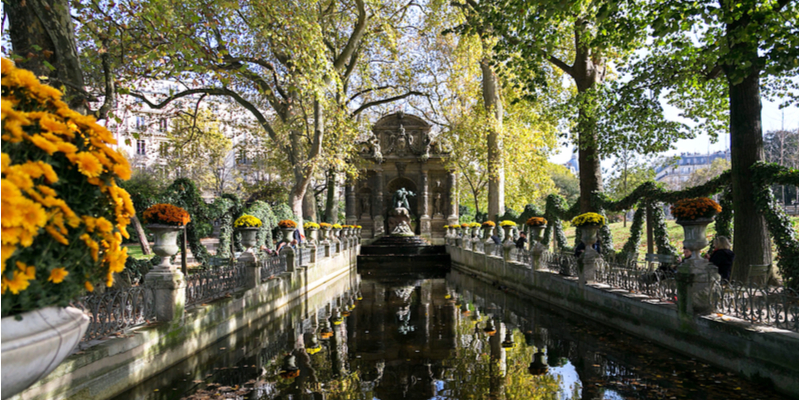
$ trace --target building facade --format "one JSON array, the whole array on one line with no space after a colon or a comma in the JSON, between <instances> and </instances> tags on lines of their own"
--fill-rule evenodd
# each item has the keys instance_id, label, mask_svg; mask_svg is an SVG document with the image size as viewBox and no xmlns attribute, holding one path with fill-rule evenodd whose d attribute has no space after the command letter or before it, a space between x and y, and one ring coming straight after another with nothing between
<instances>
[{"instance_id":1,"label":"building facade","mask_svg":"<svg viewBox=\"0 0 800 400\"><path fill-rule=\"evenodd\" d=\"M729 150L706 153L707 154L697 153L681 153L674 163L664 166L655 167L656 177L656 181L665 183L669 189L677 189L681 188L684 182L688 181L692 173L700 169L709 167L717 159L725 159L730 161L731 157Z\"/></svg>"}]
</instances>

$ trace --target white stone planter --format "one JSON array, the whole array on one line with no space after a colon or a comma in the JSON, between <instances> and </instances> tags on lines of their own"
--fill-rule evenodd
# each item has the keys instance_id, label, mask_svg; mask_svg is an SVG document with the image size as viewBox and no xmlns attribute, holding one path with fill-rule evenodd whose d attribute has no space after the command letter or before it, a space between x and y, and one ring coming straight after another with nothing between
<instances>
[{"instance_id":1,"label":"white stone planter","mask_svg":"<svg viewBox=\"0 0 800 400\"><path fill-rule=\"evenodd\" d=\"M579 227L581 234L581 242L585 245L587 249L591 248L597 241L597 236L598 232L601 227L600 225L585 225Z\"/></svg>"},{"instance_id":2,"label":"white stone planter","mask_svg":"<svg viewBox=\"0 0 800 400\"><path fill-rule=\"evenodd\" d=\"M260 228L256 227L244 227L242 228L237 228L241 235L242 244L245 248L245 250L249 250L257 245L257 234Z\"/></svg>"},{"instance_id":3,"label":"white stone planter","mask_svg":"<svg viewBox=\"0 0 800 400\"><path fill-rule=\"evenodd\" d=\"M157 270L171 270L172 268L171 257L177 254L180 249L177 243L177 239L178 233L184 228L181 226L177 226L158 224L147 225L148 229L154 233L155 238L155 242L152 249L155 254L161 257L161 263L153 268Z\"/></svg>"},{"instance_id":4,"label":"white stone planter","mask_svg":"<svg viewBox=\"0 0 800 400\"><path fill-rule=\"evenodd\" d=\"M54 370L70 353L78 344L85 333L89 323L89 317L77 308L48 307L22 314L22 320L17 321L13 316L2 318L2 399L8 398L27 388Z\"/></svg>"},{"instance_id":5,"label":"white stone planter","mask_svg":"<svg viewBox=\"0 0 800 400\"><path fill-rule=\"evenodd\" d=\"M708 245L708 242L706 238L706 229L709 224L714 221L714 217L710 218L698 218L694 220L677 220L676 223L682 226L684 230L684 237L683 246L692 252L691 259L700 259L700 251Z\"/></svg>"},{"instance_id":6,"label":"white stone planter","mask_svg":"<svg viewBox=\"0 0 800 400\"><path fill-rule=\"evenodd\" d=\"M534 241L539 242L541 241L543 232L546 227L545 225L540 225L538 226L529 226L529 230L531 238L530 237L530 242L533 243Z\"/></svg>"},{"instance_id":7,"label":"white stone planter","mask_svg":"<svg viewBox=\"0 0 800 400\"><path fill-rule=\"evenodd\" d=\"M281 227L280 229L283 235L283 242L287 243L287 244L291 242L293 239L294 232L297 228L285 228Z\"/></svg>"}]
</instances>

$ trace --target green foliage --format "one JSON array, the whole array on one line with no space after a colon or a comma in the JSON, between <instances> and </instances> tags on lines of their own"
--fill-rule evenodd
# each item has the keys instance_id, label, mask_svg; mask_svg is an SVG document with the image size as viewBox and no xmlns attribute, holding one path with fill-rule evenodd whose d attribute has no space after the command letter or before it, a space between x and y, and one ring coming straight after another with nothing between
<instances>
[{"instance_id":1,"label":"green foliage","mask_svg":"<svg viewBox=\"0 0 800 400\"><path fill-rule=\"evenodd\" d=\"M666 224L665 215L663 205L654 202L651 207L650 219L653 227L653 238L655 243L657 254L672 255L677 254L677 250L671 243L669 239L668 230Z\"/></svg>"},{"instance_id":2,"label":"green foliage","mask_svg":"<svg viewBox=\"0 0 800 400\"><path fill-rule=\"evenodd\" d=\"M129 193L135 209L137 210L137 216L142 220L142 212L151 206L157 203L160 195L167 185L151 173L135 169L132 174L131 179L127 181L121 181L118 185Z\"/></svg>"},{"instance_id":3,"label":"green foliage","mask_svg":"<svg viewBox=\"0 0 800 400\"><path fill-rule=\"evenodd\" d=\"M241 203L238 197L232 194L223 194L222 197L216 199L209 209L214 211L210 212L220 224L219 241L217 253L217 257L228 258L232 257L231 249L231 245L233 238L233 225L234 217L241 214Z\"/></svg>"},{"instance_id":4,"label":"green foliage","mask_svg":"<svg viewBox=\"0 0 800 400\"><path fill-rule=\"evenodd\" d=\"M631 220L630 236L624 245L620 253L631 257L637 253L641 240L644 223L646 208L641 203L637 208L632 221Z\"/></svg>"},{"instance_id":5,"label":"green foliage","mask_svg":"<svg viewBox=\"0 0 800 400\"><path fill-rule=\"evenodd\" d=\"M268 247L272 247L272 229L274 229L279 221L273 213L270 205L262 201L256 201L245 210L243 214L248 214L260 219L262 223L257 234L257 248L261 245L265 245Z\"/></svg>"},{"instance_id":6,"label":"green foliage","mask_svg":"<svg viewBox=\"0 0 800 400\"><path fill-rule=\"evenodd\" d=\"M719 203L722 209L722 211L715 216L715 224L716 236L724 236L731 240L733 229L732 225L733 213L733 206L732 191L730 187L726 187L721 194Z\"/></svg>"},{"instance_id":7,"label":"green foliage","mask_svg":"<svg viewBox=\"0 0 800 400\"><path fill-rule=\"evenodd\" d=\"M549 246L551 235L554 235L558 248L563 249L567 248L567 240L562 227L561 220L571 220L573 216L566 207L566 201L559 195L549 195L546 200L545 219L549 222L543 234L542 245ZM573 213L577 216L577 211ZM573 206L572 208L577 208Z\"/></svg>"},{"instance_id":8,"label":"green foliage","mask_svg":"<svg viewBox=\"0 0 800 400\"><path fill-rule=\"evenodd\" d=\"M797 185L798 179L798 170L785 168L775 164L770 164L761 162L751 167L755 179L759 183L755 195L756 204L765 216L770 233L778 248L778 268L784 280L785 285L796 290L800 281L799 260L800 250L797 233L789 217L784 213L782 208L775 199L769 186L779 182L794 182L793 185Z\"/></svg>"},{"instance_id":9,"label":"green foliage","mask_svg":"<svg viewBox=\"0 0 800 400\"><path fill-rule=\"evenodd\" d=\"M580 195L580 186L579 179L575 176L565 167L561 165L552 164L550 165L549 174L551 179L554 183L560 195L570 204L575 203Z\"/></svg>"},{"instance_id":10,"label":"green foliage","mask_svg":"<svg viewBox=\"0 0 800 400\"><path fill-rule=\"evenodd\" d=\"M172 204L182 208L188 211L191 217L191 222L186 226L187 242L196 260L202 264L206 264L210 256L205 246L200 243L201 234L208 233L211 222L208 214L207 207L194 183L190 179L184 178L177 179L161 193L159 202Z\"/></svg>"},{"instance_id":11,"label":"green foliage","mask_svg":"<svg viewBox=\"0 0 800 400\"><path fill-rule=\"evenodd\" d=\"M524 226L528 219L532 217L543 217L543 212L540 207L534 204L527 204L522 212L515 221L520 227Z\"/></svg>"},{"instance_id":12,"label":"green foliage","mask_svg":"<svg viewBox=\"0 0 800 400\"><path fill-rule=\"evenodd\" d=\"M259 182L256 184L252 185L245 183L243 184L245 191L251 193L247 198L246 203L250 204L256 201L262 201L267 203L272 206L276 206L282 203L287 203L288 201L289 188L282 184L276 181L271 182Z\"/></svg>"}]
</instances>

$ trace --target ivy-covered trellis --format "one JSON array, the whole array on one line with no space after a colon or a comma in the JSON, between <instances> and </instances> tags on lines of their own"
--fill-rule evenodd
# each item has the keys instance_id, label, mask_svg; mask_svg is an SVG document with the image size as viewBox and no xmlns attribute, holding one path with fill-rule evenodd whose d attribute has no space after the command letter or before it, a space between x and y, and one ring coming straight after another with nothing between
<instances>
[{"instance_id":1,"label":"ivy-covered trellis","mask_svg":"<svg viewBox=\"0 0 800 400\"><path fill-rule=\"evenodd\" d=\"M670 191L657 186L653 181L645 182L623 199L614 201L601 192L594 193L592 201L594 208L600 212L636 209L631 226L631 236L620 251L629 257L635 253L641 240L643 226L647 208L651 209L649 218L653 227L653 237L658 254L675 254L677 250L670 242L668 237L663 205L674 203L680 199L711 196L721 192L720 201L722 212L717 215L715 221L717 236L732 237L732 214L731 175L729 170L701 185L677 191ZM760 162L752 166L757 189L755 196L758 209L766 218L770 233L778 248L778 267L786 285L796 289L798 285L798 241L797 234L789 218L777 203L770 188L773 185L789 185L798 186L798 171L770 163ZM554 194L548 196L543 216L549 221L541 242L547 246L554 235L559 248L567 248L567 242L560 220L570 220L579 214L578 202L569 207L563 197ZM607 226L599 231L604 253L613 254L610 230Z\"/></svg>"},{"instance_id":2,"label":"ivy-covered trellis","mask_svg":"<svg viewBox=\"0 0 800 400\"><path fill-rule=\"evenodd\" d=\"M197 261L204 264L208 262L210 255L204 245L200 244L200 236L199 227L212 225L209 216L207 206L200 195L199 191L193 181L187 178L178 178L168 187L162 192L160 202L172 204L183 208L187 210L191 216L191 221L187 226L185 232L188 244L194 256Z\"/></svg>"}]
</instances>

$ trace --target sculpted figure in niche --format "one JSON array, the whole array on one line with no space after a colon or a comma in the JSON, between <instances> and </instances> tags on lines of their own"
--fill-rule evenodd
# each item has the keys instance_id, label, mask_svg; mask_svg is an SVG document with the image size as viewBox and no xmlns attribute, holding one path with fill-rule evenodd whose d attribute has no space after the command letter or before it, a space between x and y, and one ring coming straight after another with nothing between
<instances>
[{"instance_id":1,"label":"sculpted figure in niche","mask_svg":"<svg viewBox=\"0 0 800 400\"><path fill-rule=\"evenodd\" d=\"M434 215L442 215L442 194L439 192L437 192L434 198L434 199L433 207Z\"/></svg>"},{"instance_id":2,"label":"sculpted figure in niche","mask_svg":"<svg viewBox=\"0 0 800 400\"><path fill-rule=\"evenodd\" d=\"M360 207L361 215L369 215L370 207L369 196L367 195L362 195L360 199Z\"/></svg>"},{"instance_id":3,"label":"sculpted figure in niche","mask_svg":"<svg viewBox=\"0 0 800 400\"><path fill-rule=\"evenodd\" d=\"M410 211L410 207L406 196L415 196L414 192L408 191L404 188L401 188L394 193L392 199L392 205L396 208L404 208Z\"/></svg>"}]
</instances>

